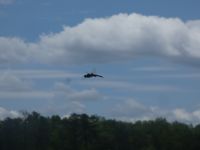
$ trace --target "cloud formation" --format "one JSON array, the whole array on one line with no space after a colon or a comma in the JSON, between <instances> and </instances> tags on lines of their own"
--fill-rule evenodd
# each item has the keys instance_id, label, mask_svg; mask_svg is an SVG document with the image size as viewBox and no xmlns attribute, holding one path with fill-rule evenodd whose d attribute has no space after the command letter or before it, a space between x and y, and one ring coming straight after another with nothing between
<instances>
[{"instance_id":1,"label":"cloud formation","mask_svg":"<svg viewBox=\"0 0 200 150\"><path fill-rule=\"evenodd\" d=\"M26 63L31 61L43 63L75 64L96 63L103 63L115 61L120 61L131 60L138 56L154 56L163 57L175 60L194 62L199 63L200 53L200 21L196 20L184 22L177 18L166 18L155 16L146 16L139 14L134 13L130 14L120 14L105 18L86 19L81 23L73 27L65 26L61 32L57 33L53 33L45 35L41 35L39 41L34 43L28 42L18 38L14 38L0 37L0 62L5 63L13 63L17 62Z\"/></svg>"},{"instance_id":2,"label":"cloud formation","mask_svg":"<svg viewBox=\"0 0 200 150\"><path fill-rule=\"evenodd\" d=\"M165 85L157 84L143 84L131 83L126 81L112 80L95 80L97 81L88 82L84 82L81 84L89 85L95 87L102 88L107 89L105 88L112 89L117 89L121 91L126 90L124 91L129 91L146 92L177 92L182 91L182 89L178 87L174 86Z\"/></svg>"},{"instance_id":3,"label":"cloud formation","mask_svg":"<svg viewBox=\"0 0 200 150\"><path fill-rule=\"evenodd\" d=\"M4 78L8 76L13 76L23 79L60 79L73 78L80 77L81 75L81 74L69 72L64 71L60 70L55 70L39 69L33 69L19 70L15 69L15 70L8 69L6 70L0 70L0 81L4 76Z\"/></svg>"},{"instance_id":4,"label":"cloud formation","mask_svg":"<svg viewBox=\"0 0 200 150\"><path fill-rule=\"evenodd\" d=\"M12 110L8 110L2 107L0 107L0 120L2 120L8 117L13 118L21 117L21 114L19 112Z\"/></svg>"},{"instance_id":5,"label":"cloud formation","mask_svg":"<svg viewBox=\"0 0 200 150\"><path fill-rule=\"evenodd\" d=\"M124 101L117 104L111 109L111 113L113 117L118 119L121 120L134 122L140 120L150 120L155 119L159 117L165 118L169 121L178 121L190 124L198 124L200 121L200 116L199 118L200 113L200 109L197 109L192 111L188 111L182 108L167 109L163 109L157 106L147 106L133 99L130 99L126 100L122 100Z\"/></svg>"},{"instance_id":6,"label":"cloud formation","mask_svg":"<svg viewBox=\"0 0 200 150\"><path fill-rule=\"evenodd\" d=\"M31 83L27 82L28 81L23 80L17 76L14 75L9 72L5 71L6 72L0 73L0 92L10 91L14 92L12 91L16 92L25 91L30 91L31 89Z\"/></svg>"},{"instance_id":7,"label":"cloud formation","mask_svg":"<svg viewBox=\"0 0 200 150\"><path fill-rule=\"evenodd\" d=\"M62 83L56 83L55 88L55 92L54 90L55 95L55 99L62 99L70 101L82 102L89 101L104 100L105 98L105 96L104 96L95 89L88 89L80 90L78 91L74 89L69 86Z\"/></svg>"}]
</instances>

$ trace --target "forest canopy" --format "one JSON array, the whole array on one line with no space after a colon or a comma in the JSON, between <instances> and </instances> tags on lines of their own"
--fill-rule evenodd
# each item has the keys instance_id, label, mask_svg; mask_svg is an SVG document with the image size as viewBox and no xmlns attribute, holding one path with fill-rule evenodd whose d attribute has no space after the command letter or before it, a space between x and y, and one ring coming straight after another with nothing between
<instances>
[{"instance_id":1,"label":"forest canopy","mask_svg":"<svg viewBox=\"0 0 200 150\"><path fill-rule=\"evenodd\" d=\"M12 150L16 149L25 150L195 150L200 149L200 125L193 126L177 122L168 123L165 118L159 118L149 121L138 121L134 123L124 122L105 118L93 115L90 116L86 114L73 114L65 118L55 115L50 117L46 117L36 112L24 113L24 117L11 119L10 117L0 121L0 150Z\"/></svg>"}]
</instances>

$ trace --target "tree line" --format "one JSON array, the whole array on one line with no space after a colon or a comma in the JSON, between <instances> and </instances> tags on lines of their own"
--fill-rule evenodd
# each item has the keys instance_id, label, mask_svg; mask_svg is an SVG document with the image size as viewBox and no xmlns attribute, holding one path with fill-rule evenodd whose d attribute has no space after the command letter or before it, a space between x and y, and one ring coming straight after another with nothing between
<instances>
[{"instance_id":1,"label":"tree line","mask_svg":"<svg viewBox=\"0 0 200 150\"><path fill-rule=\"evenodd\" d=\"M57 115L49 117L45 117L36 112L27 113L21 118L15 118L13 119L9 118L0 121L0 150L196 150L200 149L200 125L193 126L177 122L169 123L164 118L160 118L150 121L138 121L134 123L131 123L113 120L93 115L90 116L86 114L73 114L66 118L61 118Z\"/></svg>"}]
</instances>

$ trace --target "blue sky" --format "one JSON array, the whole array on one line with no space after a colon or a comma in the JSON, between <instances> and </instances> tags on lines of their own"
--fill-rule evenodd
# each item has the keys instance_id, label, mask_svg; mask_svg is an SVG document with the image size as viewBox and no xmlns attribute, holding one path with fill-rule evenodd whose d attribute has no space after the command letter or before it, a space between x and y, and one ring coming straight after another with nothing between
<instances>
[{"instance_id":1,"label":"blue sky","mask_svg":"<svg viewBox=\"0 0 200 150\"><path fill-rule=\"evenodd\" d=\"M126 0L122 1L116 0L103 1L87 0L0 0L0 118L20 116L20 110L37 111L45 115L58 114L62 116L67 116L71 113L84 113L101 115L110 118L114 118L127 121L146 120L153 119L157 117L164 117L171 121L177 120L188 123L199 123L200 119L200 104L199 99L200 95L199 91L200 85L200 25L199 0L171 0L167 1L161 0L142 0L138 1ZM94 70L100 74L106 78L83 79L83 74Z\"/></svg>"}]
</instances>

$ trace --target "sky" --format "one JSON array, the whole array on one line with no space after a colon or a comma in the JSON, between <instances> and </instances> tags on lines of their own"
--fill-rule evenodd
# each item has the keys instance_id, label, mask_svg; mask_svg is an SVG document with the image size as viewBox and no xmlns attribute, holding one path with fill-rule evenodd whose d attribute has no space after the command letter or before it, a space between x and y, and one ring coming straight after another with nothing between
<instances>
[{"instance_id":1,"label":"sky","mask_svg":"<svg viewBox=\"0 0 200 150\"><path fill-rule=\"evenodd\" d=\"M134 0L100 0L102 1L93 0L0 0L0 120L9 117L13 118L21 116L21 111L36 111L46 116L59 115L62 117L68 116L72 113L84 113L112 118L125 121L150 120L159 117L165 118L169 121L178 121L191 124L196 124L200 123L200 91L200 11L199 9L200 1L196 0ZM89 72L95 72L105 77L99 78L84 79L83 75Z\"/></svg>"}]
</instances>

